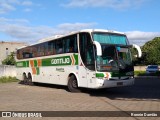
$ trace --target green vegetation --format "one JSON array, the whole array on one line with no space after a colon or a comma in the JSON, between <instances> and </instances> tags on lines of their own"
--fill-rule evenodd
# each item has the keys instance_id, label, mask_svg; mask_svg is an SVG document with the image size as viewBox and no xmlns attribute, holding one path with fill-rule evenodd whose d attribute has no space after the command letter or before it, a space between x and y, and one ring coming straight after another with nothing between
<instances>
[{"instance_id":1,"label":"green vegetation","mask_svg":"<svg viewBox=\"0 0 160 120\"><path fill-rule=\"evenodd\" d=\"M145 76L146 72L147 71L134 71L134 75L137 76Z\"/></svg>"},{"instance_id":2,"label":"green vegetation","mask_svg":"<svg viewBox=\"0 0 160 120\"><path fill-rule=\"evenodd\" d=\"M145 56L143 62L144 60L144 64L148 65L149 64L155 64L160 65L160 37L157 37L152 40L147 42L142 48L143 53L145 53L144 56Z\"/></svg>"},{"instance_id":3,"label":"green vegetation","mask_svg":"<svg viewBox=\"0 0 160 120\"><path fill-rule=\"evenodd\" d=\"M0 77L0 83L5 83L12 82L16 82L19 81L15 78L17 77L12 77L8 76L10 77Z\"/></svg>"},{"instance_id":4,"label":"green vegetation","mask_svg":"<svg viewBox=\"0 0 160 120\"><path fill-rule=\"evenodd\" d=\"M137 54L137 50L133 49L133 48L131 49L132 55L132 57L134 65L151 65L155 64L156 65L160 65L160 37L158 37L154 38L154 39L147 42L141 47L142 52L142 56L141 58L137 58L135 57Z\"/></svg>"},{"instance_id":5,"label":"green vegetation","mask_svg":"<svg viewBox=\"0 0 160 120\"><path fill-rule=\"evenodd\" d=\"M137 76L160 76L160 71L155 73L146 74L146 71L134 71L134 75Z\"/></svg>"},{"instance_id":6,"label":"green vegetation","mask_svg":"<svg viewBox=\"0 0 160 120\"><path fill-rule=\"evenodd\" d=\"M12 51L11 54L7 56L7 58L2 61L2 64L5 65L15 65L16 62L14 57L14 53Z\"/></svg>"}]
</instances>

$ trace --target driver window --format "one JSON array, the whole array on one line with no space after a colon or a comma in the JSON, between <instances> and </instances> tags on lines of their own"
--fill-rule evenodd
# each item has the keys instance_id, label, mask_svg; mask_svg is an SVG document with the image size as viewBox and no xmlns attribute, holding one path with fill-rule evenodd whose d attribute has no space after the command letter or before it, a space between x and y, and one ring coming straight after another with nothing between
<instances>
[{"instance_id":1,"label":"driver window","mask_svg":"<svg viewBox=\"0 0 160 120\"><path fill-rule=\"evenodd\" d=\"M103 57L102 55L103 60L103 64L111 63L109 62L115 60L116 60L115 47L113 46L102 46L102 50L103 54L102 52Z\"/></svg>"}]
</instances>

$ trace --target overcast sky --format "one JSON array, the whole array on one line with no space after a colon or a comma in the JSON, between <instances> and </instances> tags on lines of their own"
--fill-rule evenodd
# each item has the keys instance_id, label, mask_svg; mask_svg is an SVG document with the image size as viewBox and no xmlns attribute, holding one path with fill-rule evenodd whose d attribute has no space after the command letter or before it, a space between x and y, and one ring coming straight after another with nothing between
<instances>
[{"instance_id":1,"label":"overcast sky","mask_svg":"<svg viewBox=\"0 0 160 120\"><path fill-rule=\"evenodd\" d=\"M58 34L63 34L72 31L84 29L89 28L93 28L114 30L126 33L131 43L135 43L139 45L143 45L147 41L152 39L155 37L160 36L160 4L160 0L0 0L0 41L19 41L31 43L36 42L40 39Z\"/></svg>"}]
</instances>

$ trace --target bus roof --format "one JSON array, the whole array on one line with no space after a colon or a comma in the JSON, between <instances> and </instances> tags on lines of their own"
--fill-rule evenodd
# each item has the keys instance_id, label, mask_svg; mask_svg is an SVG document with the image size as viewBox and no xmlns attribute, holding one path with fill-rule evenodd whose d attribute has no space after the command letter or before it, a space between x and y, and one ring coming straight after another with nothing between
<instances>
[{"instance_id":1,"label":"bus roof","mask_svg":"<svg viewBox=\"0 0 160 120\"><path fill-rule=\"evenodd\" d=\"M123 34L124 36L125 33L117 31L112 30L98 29L86 29L79 31L82 32L90 32L88 33L95 32L101 32L112 33Z\"/></svg>"},{"instance_id":2,"label":"bus roof","mask_svg":"<svg viewBox=\"0 0 160 120\"><path fill-rule=\"evenodd\" d=\"M29 45L30 46L35 45L49 41L58 39L59 38L67 37L67 36L79 33L84 32L92 33L93 32L100 32L109 33L113 33L118 34L125 35L125 33L111 30L99 29L84 29L79 31L75 31L62 35L56 35L42 39L39 40L39 42ZM28 46L24 46L20 48L17 49L20 49Z\"/></svg>"},{"instance_id":3,"label":"bus roof","mask_svg":"<svg viewBox=\"0 0 160 120\"><path fill-rule=\"evenodd\" d=\"M59 38L68 36L74 34L84 32L92 33L93 32L101 32L112 33L125 35L125 33L111 30L99 29L84 29L79 31L75 31L62 35L57 35L46 38L39 40L38 44L39 43L44 43L42 42L53 40Z\"/></svg>"}]
</instances>

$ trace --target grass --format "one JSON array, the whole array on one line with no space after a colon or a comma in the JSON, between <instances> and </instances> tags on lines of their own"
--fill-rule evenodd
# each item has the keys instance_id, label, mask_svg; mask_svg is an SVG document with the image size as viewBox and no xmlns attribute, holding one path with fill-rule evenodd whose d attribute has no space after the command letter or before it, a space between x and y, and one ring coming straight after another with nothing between
<instances>
[{"instance_id":1,"label":"grass","mask_svg":"<svg viewBox=\"0 0 160 120\"><path fill-rule=\"evenodd\" d=\"M143 76L147 73L144 71L134 71L134 75L137 76Z\"/></svg>"},{"instance_id":2,"label":"grass","mask_svg":"<svg viewBox=\"0 0 160 120\"><path fill-rule=\"evenodd\" d=\"M17 77L9 77L11 76L7 77L3 76L5 77L0 77L0 84L3 83L15 82L19 81L15 78Z\"/></svg>"},{"instance_id":3,"label":"grass","mask_svg":"<svg viewBox=\"0 0 160 120\"><path fill-rule=\"evenodd\" d=\"M160 76L160 71L155 73L146 74L146 71L134 71L134 75L137 76Z\"/></svg>"}]
</instances>

